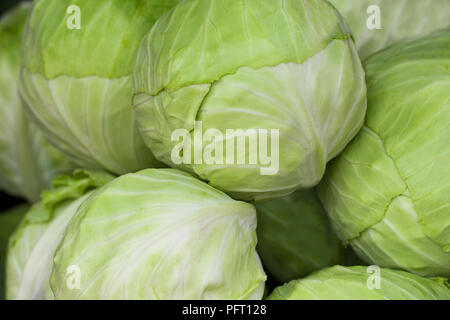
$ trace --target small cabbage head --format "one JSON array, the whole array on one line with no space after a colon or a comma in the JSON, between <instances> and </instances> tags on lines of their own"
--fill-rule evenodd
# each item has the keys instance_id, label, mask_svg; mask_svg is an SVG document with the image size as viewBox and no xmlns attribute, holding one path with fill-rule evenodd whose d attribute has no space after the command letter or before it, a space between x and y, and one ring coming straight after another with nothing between
<instances>
[{"instance_id":1,"label":"small cabbage head","mask_svg":"<svg viewBox=\"0 0 450 320\"><path fill-rule=\"evenodd\" d=\"M312 272L328 266L345 263L346 251L338 238L334 233L325 211L313 189L299 190L288 196L276 199L262 201L255 204L257 210L258 222L257 232L258 238L257 249L266 270L280 282L285 282L303 277Z\"/></svg>"},{"instance_id":2,"label":"small cabbage head","mask_svg":"<svg viewBox=\"0 0 450 320\"><path fill-rule=\"evenodd\" d=\"M24 215L29 209L29 205L20 205L9 210L5 212L0 213L0 300L5 300L6 274L6 261L8 242L10 237L14 232L16 228L19 224Z\"/></svg>"},{"instance_id":3,"label":"small cabbage head","mask_svg":"<svg viewBox=\"0 0 450 320\"><path fill-rule=\"evenodd\" d=\"M356 46L360 55L363 60L372 54L399 41L404 41L410 38L423 36L450 26L450 5L449 0L334 0L329 0L341 13L350 27L356 42ZM375 28L378 21L380 22L379 28ZM374 5L380 9L374 9Z\"/></svg>"},{"instance_id":4,"label":"small cabbage head","mask_svg":"<svg viewBox=\"0 0 450 320\"><path fill-rule=\"evenodd\" d=\"M260 299L263 295L266 278L256 251L256 213L253 205L238 201L183 172L172 169L148 169L137 173L121 176L97 191L80 207L55 255L53 272L51 278L51 288L56 299L92 299L96 300L151 299Z\"/></svg>"},{"instance_id":5,"label":"small cabbage head","mask_svg":"<svg viewBox=\"0 0 450 320\"><path fill-rule=\"evenodd\" d=\"M134 75L134 101L138 124L145 141L157 158L169 165L191 172L215 187L230 194L235 198L247 200L270 198L286 195L299 188L312 187L319 182L324 172L327 161L336 156L354 136L362 125L366 108L366 89L363 70L348 29L341 16L327 1L287 0L262 1L258 0L186 0L160 18L143 41L139 50ZM186 155L186 147L178 153L179 144L185 142L185 138L193 143L193 147L201 156L193 159ZM252 130L260 133L256 143L253 139ZM188 134L178 139L179 129Z\"/></svg>"},{"instance_id":6,"label":"small cabbage head","mask_svg":"<svg viewBox=\"0 0 450 320\"><path fill-rule=\"evenodd\" d=\"M418 40L396 45L371 57L366 64L368 91L368 112L364 128L341 155L331 163L323 180L318 189L320 198L340 238L351 245L360 257L367 261L381 266L402 269L425 276L450 276L450 143L450 29Z\"/></svg>"},{"instance_id":7,"label":"small cabbage head","mask_svg":"<svg viewBox=\"0 0 450 320\"><path fill-rule=\"evenodd\" d=\"M373 266L368 267L358 266L349 267L336 266L324 269L314 273L303 279L295 280L275 289L268 297L269 300L450 300L450 287L446 279L440 278L425 278L407 272L385 268L374 269Z\"/></svg>"},{"instance_id":8,"label":"small cabbage head","mask_svg":"<svg viewBox=\"0 0 450 320\"><path fill-rule=\"evenodd\" d=\"M159 16L176 4L180 0L116 0L102 1L80 0L38 0L34 2L23 40L23 67L21 73L20 90L28 105L27 111L54 144L67 153L79 165L86 168L105 169L117 175L159 165L152 154L145 146L138 132L132 107L132 83L131 76L136 53L140 42Z\"/></svg>"},{"instance_id":9,"label":"small cabbage head","mask_svg":"<svg viewBox=\"0 0 450 320\"><path fill-rule=\"evenodd\" d=\"M39 195L43 189L50 187L52 179L60 173L72 171L72 167L67 157L50 145L43 135L25 116L23 101L19 96L18 87L21 60L20 58L22 34L27 16L30 10L30 3L24 3L15 8L0 19L0 189L12 195L24 198L31 202L39 201Z\"/></svg>"},{"instance_id":10,"label":"small cabbage head","mask_svg":"<svg viewBox=\"0 0 450 320\"><path fill-rule=\"evenodd\" d=\"M67 227L71 221L81 203L89 197L95 188L100 187L114 178L110 175L102 172L91 172L78 170L71 176L60 176L53 181L55 187L42 193L42 202L37 203L28 211L17 229L10 239L7 260L7 274L6 296L8 300L29 300L54 299L48 284L53 265L53 258L55 251L61 240Z\"/></svg>"}]
</instances>

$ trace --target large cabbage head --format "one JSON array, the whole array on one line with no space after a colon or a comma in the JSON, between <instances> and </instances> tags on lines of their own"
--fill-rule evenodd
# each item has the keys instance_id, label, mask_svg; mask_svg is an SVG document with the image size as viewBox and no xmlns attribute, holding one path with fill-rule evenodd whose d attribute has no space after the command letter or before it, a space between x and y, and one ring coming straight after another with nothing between
<instances>
[{"instance_id":1,"label":"large cabbage head","mask_svg":"<svg viewBox=\"0 0 450 320\"><path fill-rule=\"evenodd\" d=\"M67 153L80 165L87 168L104 168L116 174L120 174L158 165L152 154L145 146L136 127L131 98L132 92L131 74L136 53L140 42L145 34L161 14L176 4L179 0L115 0L103 1L81 0L38 0L34 2L23 40L23 67L21 73L21 92L28 104L27 110L31 116L40 126L52 142Z\"/></svg>"},{"instance_id":2,"label":"large cabbage head","mask_svg":"<svg viewBox=\"0 0 450 320\"><path fill-rule=\"evenodd\" d=\"M358 266L350 267L335 266L333 267L324 269L314 273L303 279L295 280L275 289L268 297L269 300L450 300L450 287L446 279L440 278L424 278L407 272L383 268L379 268Z\"/></svg>"},{"instance_id":3,"label":"large cabbage head","mask_svg":"<svg viewBox=\"0 0 450 320\"><path fill-rule=\"evenodd\" d=\"M56 252L51 280L51 287L56 299L239 299L260 299L264 291L265 275L256 252L256 209L250 204L233 200L225 194L183 172L172 169L149 169L137 173L121 176L97 191L83 204L69 227L62 243Z\"/></svg>"},{"instance_id":4,"label":"large cabbage head","mask_svg":"<svg viewBox=\"0 0 450 320\"><path fill-rule=\"evenodd\" d=\"M358 51L363 60L372 54L399 41L414 37L423 36L430 33L450 26L450 4L449 0L329 0L341 13L350 27L354 37ZM380 23L379 28L375 28L378 21Z\"/></svg>"},{"instance_id":5,"label":"large cabbage head","mask_svg":"<svg viewBox=\"0 0 450 320\"><path fill-rule=\"evenodd\" d=\"M437 275L450 276L450 125L450 30L414 41L396 45L371 57L366 64L368 91L368 115L363 129L342 154L330 164L323 181L318 188L320 197L338 234L345 242L350 243L358 254L365 260L382 266L402 269L426 276Z\"/></svg>"},{"instance_id":6,"label":"large cabbage head","mask_svg":"<svg viewBox=\"0 0 450 320\"><path fill-rule=\"evenodd\" d=\"M101 172L76 171L72 176L61 176L54 180L54 189L42 192L42 202L37 203L28 211L17 229L10 239L7 260L6 298L10 300L22 300L49 299L53 298L49 285L49 280L53 265L53 258L55 251L61 240L68 225L71 221L81 203L89 197L95 188L102 186L113 178L108 174Z\"/></svg>"},{"instance_id":7,"label":"large cabbage head","mask_svg":"<svg viewBox=\"0 0 450 320\"><path fill-rule=\"evenodd\" d=\"M138 53L134 76L134 102L139 127L146 143L158 158L167 164L193 173L213 186L240 199L262 199L285 195L301 187L311 187L319 182L324 172L327 161L336 156L359 130L362 124L366 107L366 90L363 70L347 27L339 14L326 0L309 0L186 0L160 18L143 41ZM191 156L187 156L189 149L178 146L187 140L193 142Z\"/></svg>"},{"instance_id":8,"label":"large cabbage head","mask_svg":"<svg viewBox=\"0 0 450 320\"><path fill-rule=\"evenodd\" d=\"M344 263L346 255L345 250L340 241L333 231L327 216L314 190L299 190L288 196L276 199L262 201L255 204L258 217L258 225L257 229L258 241L257 249L266 270L280 282L285 282L305 276L313 271L329 266Z\"/></svg>"},{"instance_id":9,"label":"large cabbage head","mask_svg":"<svg viewBox=\"0 0 450 320\"><path fill-rule=\"evenodd\" d=\"M21 205L0 213L0 300L5 300L6 261L8 242L10 237L14 232L21 220L25 213L28 211L29 207L28 205Z\"/></svg>"},{"instance_id":10,"label":"large cabbage head","mask_svg":"<svg viewBox=\"0 0 450 320\"><path fill-rule=\"evenodd\" d=\"M15 8L0 19L0 189L10 194L25 198L31 202L39 201L40 192L51 185L51 181L58 173L70 171L72 167L65 155L53 148L43 135L25 116L23 102L19 97L18 86L21 59L20 58L22 34L27 16L30 10L30 3L24 3Z\"/></svg>"}]
</instances>

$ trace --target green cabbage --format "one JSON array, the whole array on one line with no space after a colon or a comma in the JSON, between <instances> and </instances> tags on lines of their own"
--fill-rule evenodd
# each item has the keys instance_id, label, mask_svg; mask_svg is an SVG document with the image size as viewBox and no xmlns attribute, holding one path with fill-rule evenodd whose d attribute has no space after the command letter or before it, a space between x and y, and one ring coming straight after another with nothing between
<instances>
[{"instance_id":1,"label":"green cabbage","mask_svg":"<svg viewBox=\"0 0 450 320\"><path fill-rule=\"evenodd\" d=\"M450 26L450 5L449 0L337 0L328 0L339 10L346 20L350 27L354 36L356 42L356 46L362 59L366 58L372 54L399 41L418 36L423 36L430 33ZM377 5L380 9L380 20L381 24L380 29L369 29L367 26L367 20L371 20L373 13L367 13L367 9L372 5Z\"/></svg>"},{"instance_id":2,"label":"green cabbage","mask_svg":"<svg viewBox=\"0 0 450 320\"><path fill-rule=\"evenodd\" d=\"M13 234L16 228L19 224L24 214L28 211L29 207L28 205L21 205L0 214L0 300L4 300L5 298L6 260L9 237Z\"/></svg>"},{"instance_id":3,"label":"green cabbage","mask_svg":"<svg viewBox=\"0 0 450 320\"><path fill-rule=\"evenodd\" d=\"M91 195L94 189L110 181L114 177L102 172L91 172L78 170L71 176L61 176L54 180L54 189L43 192L42 201L34 205L26 215L17 229L10 239L8 251L7 266L7 284L6 297L10 300L22 300L49 299L53 298L49 285L49 279L53 266L53 255L63 236L66 229L81 203Z\"/></svg>"},{"instance_id":4,"label":"green cabbage","mask_svg":"<svg viewBox=\"0 0 450 320\"><path fill-rule=\"evenodd\" d=\"M101 168L117 174L121 174L159 165L141 139L135 124L135 118L132 107L132 81L131 76L135 57L140 41L159 16L176 4L180 0L118 0L102 1L80 0L36 0L33 5L24 37L23 54L23 67L21 73L20 90L28 105L27 112L40 126L50 140L83 167L94 169ZM77 8L79 8L79 21L77 19ZM80 29L74 29L79 22Z\"/></svg>"},{"instance_id":5,"label":"green cabbage","mask_svg":"<svg viewBox=\"0 0 450 320\"><path fill-rule=\"evenodd\" d=\"M258 224L257 230L258 240L257 249L266 270L280 282L285 282L305 276L313 271L329 266L344 263L346 255L345 249L333 231L327 216L314 190L299 190L288 196L277 199L262 201L255 204L257 210Z\"/></svg>"},{"instance_id":6,"label":"green cabbage","mask_svg":"<svg viewBox=\"0 0 450 320\"><path fill-rule=\"evenodd\" d=\"M366 64L368 91L368 108L367 119L361 132L339 157L330 164L324 179L318 188L321 200L334 226L342 240L350 244L364 260L385 267L398 268L422 275L431 276L435 275L450 276L450 143L450 29L415 41L396 45L371 57Z\"/></svg>"},{"instance_id":7,"label":"green cabbage","mask_svg":"<svg viewBox=\"0 0 450 320\"><path fill-rule=\"evenodd\" d=\"M338 154L361 128L366 108L364 72L349 32L341 17L327 1L285 0L262 1L258 0L186 0L160 18L143 41L138 53L134 74L134 101L138 124L145 141L157 158L169 165L191 172L215 187L240 199L263 199L286 195L301 187L312 187L320 181L327 162ZM236 136L245 139L245 130L279 130L279 168L272 174L260 174L264 164L262 160L252 164L249 159L253 156L258 159L257 149L237 150L237 146L231 147L235 160L235 164L226 164L226 152L212 164L204 162L177 164L172 159L174 148L180 142L171 140L175 130L184 129L193 136L196 122L201 122L204 131L214 129L225 135L227 130L244 130L225 140L232 143ZM218 138L214 143L203 136L204 153L222 140ZM238 164L235 155L239 152L248 159L244 164Z\"/></svg>"},{"instance_id":8,"label":"green cabbage","mask_svg":"<svg viewBox=\"0 0 450 320\"><path fill-rule=\"evenodd\" d=\"M25 198L31 202L39 201L40 192L51 185L51 180L60 173L72 170L72 166L66 157L53 147L49 143L33 124L26 118L23 108L23 102L20 98L18 91L18 81L20 69L20 45L26 17L30 10L30 3L24 3L15 8L0 19L0 189L10 194Z\"/></svg>"},{"instance_id":9,"label":"green cabbage","mask_svg":"<svg viewBox=\"0 0 450 320\"><path fill-rule=\"evenodd\" d=\"M53 272L51 278L51 288L56 299L261 299L264 289L265 275L256 252L256 213L252 204L236 201L219 191L185 173L172 169L149 169L137 173L121 176L97 191L80 207L55 255Z\"/></svg>"},{"instance_id":10,"label":"green cabbage","mask_svg":"<svg viewBox=\"0 0 450 320\"><path fill-rule=\"evenodd\" d=\"M441 278L430 279L422 277L402 271L387 269L380 269L379 278L379 287L376 287L377 283L373 278L375 274L371 273L370 267L364 267L360 266L350 267L334 266L314 273L304 279L292 281L280 287L276 288L268 298L270 300L450 300L450 287L446 280Z\"/></svg>"}]
</instances>

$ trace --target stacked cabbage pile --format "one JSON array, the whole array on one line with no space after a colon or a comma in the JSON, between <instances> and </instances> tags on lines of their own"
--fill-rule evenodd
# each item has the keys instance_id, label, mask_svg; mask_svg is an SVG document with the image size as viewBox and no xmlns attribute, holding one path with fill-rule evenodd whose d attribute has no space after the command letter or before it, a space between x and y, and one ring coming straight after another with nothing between
<instances>
[{"instance_id":1,"label":"stacked cabbage pile","mask_svg":"<svg viewBox=\"0 0 450 320\"><path fill-rule=\"evenodd\" d=\"M363 1L352 7L353 0L168 0L36 0L19 6L0 18L0 189L12 195L23 197L30 203L0 215L0 294L13 299L450 299L450 182L450 4L447 0ZM269 171L263 162L246 163L235 159L259 159L263 146L245 149L244 153L229 141L250 141L249 130L277 131L277 143L266 150L279 157L276 170ZM201 142L201 149L180 149L173 133L184 129L186 139ZM370 30L366 19L379 19L383 28ZM198 161L198 153L215 155L214 163ZM234 137L219 138L218 133L234 130ZM219 142L227 146L227 155L218 152Z\"/></svg>"}]
</instances>

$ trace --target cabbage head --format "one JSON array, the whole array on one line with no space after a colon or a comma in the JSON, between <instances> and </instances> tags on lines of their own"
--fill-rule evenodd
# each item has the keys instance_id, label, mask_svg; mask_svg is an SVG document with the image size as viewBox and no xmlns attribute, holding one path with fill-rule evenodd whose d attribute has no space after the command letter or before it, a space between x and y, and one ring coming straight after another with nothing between
<instances>
[{"instance_id":1,"label":"cabbage head","mask_svg":"<svg viewBox=\"0 0 450 320\"><path fill-rule=\"evenodd\" d=\"M450 29L410 42L398 44L371 57L366 64L368 91L368 112L364 128L339 157L330 164L324 179L318 187L320 198L340 238L351 245L359 256L369 262L385 267L405 270L424 276L450 276L450 125Z\"/></svg>"},{"instance_id":2,"label":"cabbage head","mask_svg":"<svg viewBox=\"0 0 450 320\"><path fill-rule=\"evenodd\" d=\"M336 266L324 269L314 273L303 279L295 280L275 289L268 297L269 300L450 300L450 287L446 279L440 278L424 278L407 272L385 268L379 269L379 274L372 273L371 267L356 266L350 267Z\"/></svg>"},{"instance_id":3,"label":"cabbage head","mask_svg":"<svg viewBox=\"0 0 450 320\"><path fill-rule=\"evenodd\" d=\"M4 300L5 298L6 260L9 237L13 234L16 228L19 224L21 220L24 215L29 209L29 205L20 205L4 212L0 213L0 300Z\"/></svg>"},{"instance_id":4,"label":"cabbage head","mask_svg":"<svg viewBox=\"0 0 450 320\"><path fill-rule=\"evenodd\" d=\"M60 173L72 170L72 166L66 156L50 145L43 135L25 116L23 102L20 98L18 90L18 83L21 59L20 58L22 34L27 16L30 10L30 3L24 3L15 8L0 19L0 189L12 195L24 198L31 202L38 202L40 193L43 189L50 187L52 179Z\"/></svg>"},{"instance_id":5,"label":"cabbage head","mask_svg":"<svg viewBox=\"0 0 450 320\"><path fill-rule=\"evenodd\" d=\"M92 299L96 300L149 299L260 299L264 291L265 275L256 252L256 212L252 204L238 201L181 171L170 169L149 169L136 173L122 176L96 191L81 207L69 227L60 246L56 251L51 279L51 288L56 299Z\"/></svg>"},{"instance_id":6,"label":"cabbage head","mask_svg":"<svg viewBox=\"0 0 450 320\"><path fill-rule=\"evenodd\" d=\"M23 47L23 67L21 73L20 90L28 105L27 111L43 130L49 139L82 167L93 169L105 169L117 175L159 165L152 154L145 146L137 130L132 105L132 84L131 75L136 53L140 42L145 34L161 14L176 4L179 0L118 0L102 1L80 0L38 0L34 2L24 36Z\"/></svg>"},{"instance_id":7,"label":"cabbage head","mask_svg":"<svg viewBox=\"0 0 450 320\"><path fill-rule=\"evenodd\" d=\"M42 192L42 202L37 203L28 211L17 229L10 239L7 260L7 266L6 299L11 300L34 300L49 299L53 298L49 285L49 278L52 270L54 253L61 240L68 225L71 221L81 203L91 195L94 189L110 181L114 177L102 172L91 172L78 170L71 176L60 176L53 181L55 188Z\"/></svg>"},{"instance_id":8,"label":"cabbage head","mask_svg":"<svg viewBox=\"0 0 450 320\"><path fill-rule=\"evenodd\" d=\"M297 189L311 187L317 184L323 175L327 161L338 155L359 130L363 122L366 108L366 89L363 70L349 31L341 16L326 0L273 0L269 1L251 0L186 0L161 17L144 39L138 52L134 75L134 101L138 124L145 142L158 159L171 166L188 171L236 198L246 200L272 198L286 195ZM183 149L178 153L179 140L172 136L183 129L191 141L201 141L193 146L201 155L192 161ZM239 148L239 142L251 140L249 131L266 132L266 147L262 148L261 138L257 147ZM264 149L273 161L267 166ZM205 159L209 153L213 154L212 161ZM181 163L177 157L184 157Z\"/></svg>"},{"instance_id":9,"label":"cabbage head","mask_svg":"<svg viewBox=\"0 0 450 320\"><path fill-rule=\"evenodd\" d=\"M255 204L257 210L258 224L257 228L258 242L257 249L266 270L280 282L285 282L303 277L312 272L328 266L345 263L346 252L338 237L334 234L327 216L314 190L299 190L288 196L276 199L262 201Z\"/></svg>"},{"instance_id":10,"label":"cabbage head","mask_svg":"<svg viewBox=\"0 0 450 320\"><path fill-rule=\"evenodd\" d=\"M449 0L340 0L329 0L341 13L350 27L356 42L356 46L360 55L363 60L372 54L397 42L406 40L410 38L423 36L450 26L450 4ZM368 29L367 24L368 18L371 25L373 23L373 11L367 12L369 7L373 5L378 6L380 15L380 29Z\"/></svg>"}]
</instances>

